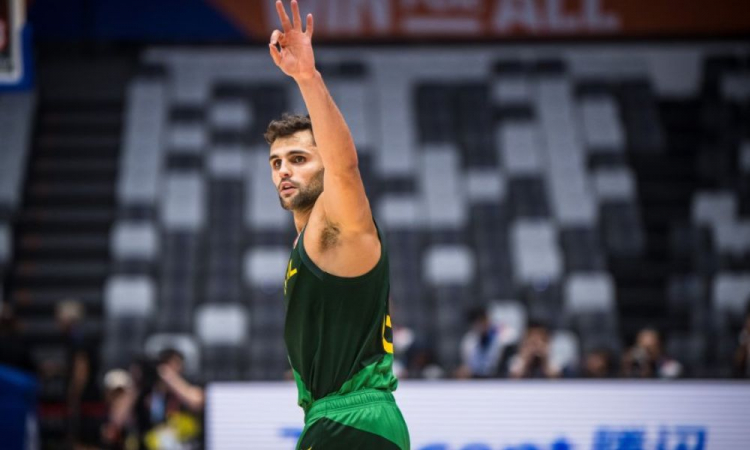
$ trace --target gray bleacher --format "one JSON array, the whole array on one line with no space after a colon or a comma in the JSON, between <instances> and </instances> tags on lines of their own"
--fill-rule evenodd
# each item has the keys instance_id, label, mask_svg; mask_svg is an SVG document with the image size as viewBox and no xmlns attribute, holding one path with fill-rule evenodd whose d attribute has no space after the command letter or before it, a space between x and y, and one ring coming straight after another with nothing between
<instances>
[{"instance_id":1,"label":"gray bleacher","mask_svg":"<svg viewBox=\"0 0 750 450\"><path fill-rule=\"evenodd\" d=\"M13 236L12 221L20 206L22 196L24 179L33 122L32 117L35 106L35 93L6 93L0 94L0 303L4 297L4 290L3 281L5 272L13 256Z\"/></svg>"},{"instance_id":2,"label":"gray bleacher","mask_svg":"<svg viewBox=\"0 0 750 450\"><path fill-rule=\"evenodd\" d=\"M10 212L15 210L20 204L29 145L31 137L32 118L35 102L35 93L5 93L0 96L0 211L6 211L0 215L0 220Z\"/></svg>"}]
</instances>

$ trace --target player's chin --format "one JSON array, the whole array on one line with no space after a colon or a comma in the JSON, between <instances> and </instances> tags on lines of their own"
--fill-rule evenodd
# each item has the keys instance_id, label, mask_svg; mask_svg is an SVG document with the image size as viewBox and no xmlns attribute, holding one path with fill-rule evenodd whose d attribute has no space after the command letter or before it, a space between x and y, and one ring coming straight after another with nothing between
<instances>
[{"instance_id":1,"label":"player's chin","mask_svg":"<svg viewBox=\"0 0 750 450\"><path fill-rule=\"evenodd\" d=\"M285 198L281 195L279 195L279 199L281 207L286 210L292 210L293 208L292 201L292 197Z\"/></svg>"}]
</instances>

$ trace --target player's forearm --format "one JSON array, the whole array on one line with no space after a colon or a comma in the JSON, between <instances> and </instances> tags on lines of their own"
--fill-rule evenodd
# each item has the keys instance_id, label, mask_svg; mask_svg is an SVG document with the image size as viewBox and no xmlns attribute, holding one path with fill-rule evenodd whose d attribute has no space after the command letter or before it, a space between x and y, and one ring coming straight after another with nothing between
<instances>
[{"instance_id":1,"label":"player's forearm","mask_svg":"<svg viewBox=\"0 0 750 450\"><path fill-rule=\"evenodd\" d=\"M328 173L344 173L357 168L358 162L355 145L349 129L343 116L331 96L319 72L316 71L313 76L303 79L296 80L310 115L313 127L315 140L325 168Z\"/></svg>"}]
</instances>

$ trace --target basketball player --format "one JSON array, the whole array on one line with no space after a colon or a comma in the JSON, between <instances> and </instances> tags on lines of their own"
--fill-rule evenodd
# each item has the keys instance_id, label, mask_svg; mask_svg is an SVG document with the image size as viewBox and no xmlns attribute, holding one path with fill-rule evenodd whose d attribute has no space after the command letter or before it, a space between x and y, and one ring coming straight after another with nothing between
<instances>
[{"instance_id":1,"label":"basketball player","mask_svg":"<svg viewBox=\"0 0 750 450\"><path fill-rule=\"evenodd\" d=\"M270 123L265 136L270 146L270 166L282 207L292 212L298 234L286 271L284 290L286 311L285 340L298 391L298 402L305 412L305 428L296 446L302 450L360 449L405 450L410 448L408 430L391 392L396 389L397 381L392 372L393 352L391 324L388 313L389 267L386 246L374 221L358 168L358 158L352 137L343 117L331 97L315 64L311 39L313 35L313 16L308 14L304 32L297 1L291 0L292 21L280 0L276 4L283 31L273 31L269 46L274 63L297 82L310 116L286 116Z\"/></svg>"}]
</instances>

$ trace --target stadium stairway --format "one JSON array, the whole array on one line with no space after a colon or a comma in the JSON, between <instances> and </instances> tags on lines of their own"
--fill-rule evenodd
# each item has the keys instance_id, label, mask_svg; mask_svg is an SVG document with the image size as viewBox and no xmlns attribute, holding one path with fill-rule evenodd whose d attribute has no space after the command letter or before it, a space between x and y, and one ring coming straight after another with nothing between
<instances>
[{"instance_id":1,"label":"stadium stairway","mask_svg":"<svg viewBox=\"0 0 750 450\"><path fill-rule=\"evenodd\" d=\"M56 54L51 61L44 61L44 51L40 57L44 62L38 85L39 100L22 204L14 237L16 253L9 269L8 291L19 317L25 325L25 333L31 346L32 357L38 367L57 368L40 379L40 415L41 435L45 437L42 448L66 448L65 436L71 425L67 420L66 395L68 364L63 336L55 320L55 305L66 299L76 300L85 306L83 333L93 360L98 359L101 331L104 282L110 271L109 244L110 229L115 217L115 191L125 87L132 70L128 59L97 59L97 63L89 63L82 57L60 60ZM100 398L88 397L81 406L82 415L92 417L100 415L104 408ZM96 361L92 361L92 379L96 392L100 392Z\"/></svg>"}]
</instances>

